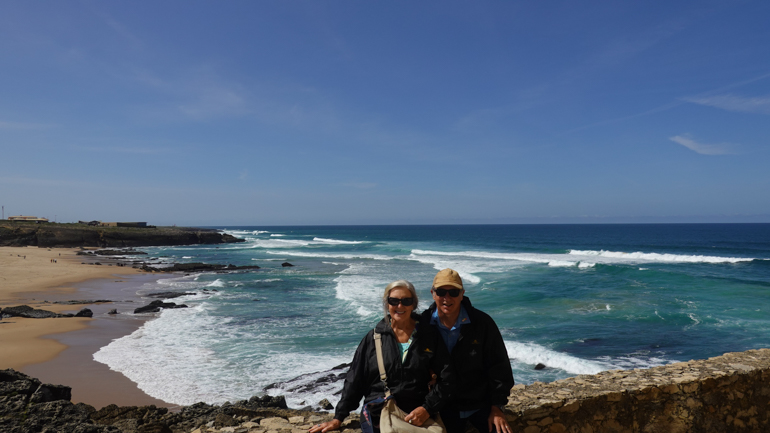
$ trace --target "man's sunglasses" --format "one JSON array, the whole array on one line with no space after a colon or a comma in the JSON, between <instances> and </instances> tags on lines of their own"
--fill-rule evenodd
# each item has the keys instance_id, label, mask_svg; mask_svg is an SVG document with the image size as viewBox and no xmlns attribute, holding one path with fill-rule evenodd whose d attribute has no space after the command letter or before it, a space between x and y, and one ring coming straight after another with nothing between
<instances>
[{"instance_id":1,"label":"man's sunglasses","mask_svg":"<svg viewBox=\"0 0 770 433\"><path fill-rule=\"evenodd\" d=\"M454 289L450 289L436 288L438 289L433 289L436 295L440 297L445 297L448 293L450 297L457 297L461 294L461 289L453 288Z\"/></svg>"},{"instance_id":2,"label":"man's sunglasses","mask_svg":"<svg viewBox=\"0 0 770 433\"><path fill-rule=\"evenodd\" d=\"M403 298L388 297L387 300L388 304L392 306L398 306L400 302L400 304L406 307L411 306L412 306L414 302L414 298L411 297Z\"/></svg>"}]
</instances>

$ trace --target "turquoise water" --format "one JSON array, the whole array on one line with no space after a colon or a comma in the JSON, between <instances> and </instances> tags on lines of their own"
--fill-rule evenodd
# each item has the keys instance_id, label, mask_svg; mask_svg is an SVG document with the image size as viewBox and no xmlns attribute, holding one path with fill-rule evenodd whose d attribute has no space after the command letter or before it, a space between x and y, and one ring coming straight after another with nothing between
<instances>
[{"instance_id":1,"label":"turquoise water","mask_svg":"<svg viewBox=\"0 0 770 433\"><path fill-rule=\"evenodd\" d=\"M450 266L461 273L473 304L494 317L505 339L517 383L553 380L615 368L641 368L770 346L770 224L698 225L533 225L468 226L216 227L247 240L242 244L143 249L162 262L201 262L261 266L259 271L175 276L141 288L140 293L163 290L188 291L196 294L173 300L191 305L190 309L166 310L135 333L115 341L95 354L95 358L127 376L152 396L177 404L233 401L264 393L286 395L290 407L312 406L325 397L336 403L340 382L308 387L335 366L349 361L362 336L382 317L380 297L385 284L405 277L417 286L421 309L430 305L430 281L438 270ZM549 367L535 372L537 362ZM281 267L286 260L296 266Z\"/></svg>"}]
</instances>

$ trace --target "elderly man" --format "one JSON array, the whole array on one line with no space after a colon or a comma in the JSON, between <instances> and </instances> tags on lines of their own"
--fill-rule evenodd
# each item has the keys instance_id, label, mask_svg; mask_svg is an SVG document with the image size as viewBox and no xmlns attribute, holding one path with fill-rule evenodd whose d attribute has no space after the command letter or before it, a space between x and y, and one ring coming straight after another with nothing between
<instances>
[{"instance_id":1,"label":"elderly man","mask_svg":"<svg viewBox=\"0 0 770 433\"><path fill-rule=\"evenodd\" d=\"M502 411L514 382L512 371L506 348L498 327L490 316L472 306L470 301L464 294L462 279L456 271L451 269L443 269L435 276L431 291L435 302L422 313L421 323L428 322L437 327L450 353L457 375L457 386L450 401L440 413L449 433L465 433L468 421L481 433L510 433L511 429Z\"/></svg>"}]
</instances>

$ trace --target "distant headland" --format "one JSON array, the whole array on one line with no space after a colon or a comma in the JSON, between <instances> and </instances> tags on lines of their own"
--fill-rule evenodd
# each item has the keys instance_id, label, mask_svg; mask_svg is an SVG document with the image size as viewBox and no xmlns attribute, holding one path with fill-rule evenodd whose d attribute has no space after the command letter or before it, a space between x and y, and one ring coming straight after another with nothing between
<instances>
[{"instance_id":1,"label":"distant headland","mask_svg":"<svg viewBox=\"0 0 770 433\"><path fill-rule=\"evenodd\" d=\"M30 221L20 221L0 220L0 246L33 246L49 248L104 247L137 247L237 243L243 240L217 230L187 227L161 227L142 225L135 223L123 225L118 223L113 224L73 223L57 223Z\"/></svg>"}]
</instances>

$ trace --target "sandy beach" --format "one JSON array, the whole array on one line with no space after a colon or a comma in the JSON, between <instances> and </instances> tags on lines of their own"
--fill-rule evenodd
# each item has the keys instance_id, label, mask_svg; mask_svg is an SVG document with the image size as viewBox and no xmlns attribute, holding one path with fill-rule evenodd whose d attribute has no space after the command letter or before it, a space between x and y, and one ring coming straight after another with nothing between
<instances>
[{"instance_id":1,"label":"sandy beach","mask_svg":"<svg viewBox=\"0 0 770 433\"><path fill-rule=\"evenodd\" d=\"M159 278L126 266L112 266L113 260L100 258L101 265L89 264L94 261L76 255L77 248L0 247L0 307L23 305L63 313L75 312L86 307L94 312L94 318L60 318L34 319L13 317L0 320L0 369L13 368L38 378L44 382L72 386L73 402L83 402L99 408L112 403L120 405L153 405L172 406L147 395L121 374L111 371L108 367L93 360L92 354L113 339L129 334L139 327L146 318L123 315L113 317L106 314L109 309L116 308L116 303L67 305L53 302L77 299L114 299L119 301L134 296L135 288L147 281ZM131 304L123 307L135 307Z\"/></svg>"}]
</instances>

